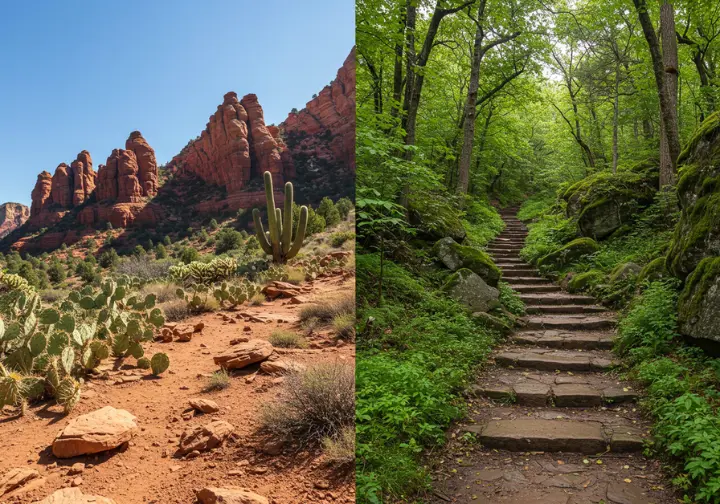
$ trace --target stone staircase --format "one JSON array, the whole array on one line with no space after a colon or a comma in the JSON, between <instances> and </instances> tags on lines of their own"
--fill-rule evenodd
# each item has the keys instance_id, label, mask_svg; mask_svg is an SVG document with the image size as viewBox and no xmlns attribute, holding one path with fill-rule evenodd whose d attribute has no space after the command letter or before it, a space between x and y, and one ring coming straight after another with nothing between
<instances>
[{"instance_id":1,"label":"stone staircase","mask_svg":"<svg viewBox=\"0 0 720 504\"><path fill-rule=\"evenodd\" d=\"M494 502L565 504L596 502L630 504L673 502L665 499L665 491L654 491L646 481L638 484L622 477L623 470L643 459L641 453L647 433L635 407L637 395L630 386L607 372L617 365L612 353L616 316L587 296L567 294L519 257L527 234L526 226L515 217L515 210L502 213L506 228L486 249L503 273L503 279L517 292L526 305L525 325L509 337L505 345L495 350L494 364L485 370L469 391L475 398L470 424L462 428L467 433L472 433L483 447L481 460L460 465L463 483L456 482L454 502ZM508 469L487 476L494 463ZM577 462L565 470L559 464Z\"/></svg>"}]
</instances>

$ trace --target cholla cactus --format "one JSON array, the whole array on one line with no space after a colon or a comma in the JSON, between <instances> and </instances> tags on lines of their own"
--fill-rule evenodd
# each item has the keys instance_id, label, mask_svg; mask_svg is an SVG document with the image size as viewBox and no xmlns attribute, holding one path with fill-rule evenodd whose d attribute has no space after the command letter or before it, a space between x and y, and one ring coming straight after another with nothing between
<instances>
[{"instance_id":1,"label":"cholla cactus","mask_svg":"<svg viewBox=\"0 0 720 504\"><path fill-rule=\"evenodd\" d=\"M187 265L178 265L171 267L169 271L171 276L174 280L186 283L196 283L206 285L229 278L235 275L237 271L237 261L233 258L217 258L207 263L195 261Z\"/></svg>"},{"instance_id":2,"label":"cholla cactus","mask_svg":"<svg viewBox=\"0 0 720 504\"><path fill-rule=\"evenodd\" d=\"M253 209L253 218L258 240L263 251L272 256L275 263L283 264L288 260L296 256L302 245L305 237L308 219L308 210L306 206L301 207L300 218L295 238L292 240L293 216L292 208L293 204L293 185L289 181L285 185L285 198L283 210L275 207L274 193L271 173L266 171L264 175L269 231L265 232L258 209Z\"/></svg>"}]
</instances>

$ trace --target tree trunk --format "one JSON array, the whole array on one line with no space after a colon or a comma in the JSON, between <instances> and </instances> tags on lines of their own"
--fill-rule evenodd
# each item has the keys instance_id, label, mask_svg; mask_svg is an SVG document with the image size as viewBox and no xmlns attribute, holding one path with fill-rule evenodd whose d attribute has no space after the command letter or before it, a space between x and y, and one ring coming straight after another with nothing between
<instances>
[{"instance_id":1,"label":"tree trunk","mask_svg":"<svg viewBox=\"0 0 720 504\"><path fill-rule=\"evenodd\" d=\"M660 135L665 137L668 145L667 152L671 163L670 168L671 172L661 173L660 178L660 185L668 184L668 180L674 180L675 176L677 159L680 152L680 145L677 121L677 111L667 89L665 78L665 70L658 40L654 30L653 24L649 16L645 0L633 0L645 38L649 48L653 65L653 69L660 105L663 127ZM665 24L665 31L669 30L672 25L672 40L675 36L672 6L666 3L662 9L668 18ZM674 59L677 61L677 54Z\"/></svg>"},{"instance_id":2,"label":"tree trunk","mask_svg":"<svg viewBox=\"0 0 720 504\"><path fill-rule=\"evenodd\" d=\"M679 153L672 153L670 145L670 134L678 135L677 103L678 85L678 55L673 6L665 1L661 7L660 23L665 86L669 101L674 116L673 123L668 123L663 117L661 122L664 132L665 142L661 142L660 163L660 187L667 185L674 185L676 181L676 164ZM674 129L674 133L669 130Z\"/></svg>"},{"instance_id":3,"label":"tree trunk","mask_svg":"<svg viewBox=\"0 0 720 504\"><path fill-rule=\"evenodd\" d=\"M463 143L459 160L459 167L458 180L456 191L459 194L467 194L469 185L469 175L473 146L475 130L476 104L479 86L479 82L480 66L483 54L482 51L482 43L484 36L484 31L482 25L486 1L482 0L479 5L476 31L473 50L470 80L469 82L467 100L465 107L463 130Z\"/></svg>"},{"instance_id":4,"label":"tree trunk","mask_svg":"<svg viewBox=\"0 0 720 504\"><path fill-rule=\"evenodd\" d=\"M616 62L615 74L614 91L613 114L613 134L612 157L612 167L613 173L617 173L618 162L619 158L618 137L619 109L619 96L620 74L620 70L619 63Z\"/></svg>"},{"instance_id":5,"label":"tree trunk","mask_svg":"<svg viewBox=\"0 0 720 504\"><path fill-rule=\"evenodd\" d=\"M402 67L403 61L403 46L402 39L404 38L406 27L406 10L400 14L398 33L398 40L395 45L394 69L393 74L393 92L392 97L393 101L391 109L391 117L397 117L401 104L403 85L403 71Z\"/></svg>"}]
</instances>

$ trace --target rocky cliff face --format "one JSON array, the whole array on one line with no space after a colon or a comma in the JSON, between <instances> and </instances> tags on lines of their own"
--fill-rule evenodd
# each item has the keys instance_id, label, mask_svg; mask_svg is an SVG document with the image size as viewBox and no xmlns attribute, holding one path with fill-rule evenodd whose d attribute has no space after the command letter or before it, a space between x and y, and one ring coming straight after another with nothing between
<instances>
[{"instance_id":1,"label":"rocky cliff face","mask_svg":"<svg viewBox=\"0 0 720 504\"><path fill-rule=\"evenodd\" d=\"M198 139L192 142L177 156L169 163L169 167L174 168L182 172L194 174L209 183L226 187L229 194L237 193L247 185L251 178L258 177L265 171L270 171L276 184L282 184L286 176L293 173L292 160L288 155L283 156L284 145L277 136L273 136L264 121L263 110L254 94L247 95L239 101L235 92L229 92L224 97L223 102L212 116Z\"/></svg>"},{"instance_id":2,"label":"rocky cliff face","mask_svg":"<svg viewBox=\"0 0 720 504\"><path fill-rule=\"evenodd\" d=\"M336 78L308 103L304 109L296 113L290 113L288 117L279 127L288 145L293 156L313 157L322 159L334 164L339 164L354 172L355 168L355 95L356 91L355 68L355 49L353 49L338 72Z\"/></svg>"},{"instance_id":3,"label":"rocky cliff face","mask_svg":"<svg viewBox=\"0 0 720 504\"><path fill-rule=\"evenodd\" d=\"M678 308L681 333L695 338L708 339L720 342L720 319L717 315L720 310L720 112L716 112L705 120L678 159L679 179L677 186L681 215L666 261L668 270L685 282L679 301Z\"/></svg>"},{"instance_id":4,"label":"rocky cliff face","mask_svg":"<svg viewBox=\"0 0 720 504\"><path fill-rule=\"evenodd\" d=\"M73 206L77 206L82 205L85 201L89 200L95 188L96 180L96 174L93 169L93 163L89 151L83 150L71 164L71 172L73 175Z\"/></svg>"},{"instance_id":5,"label":"rocky cliff face","mask_svg":"<svg viewBox=\"0 0 720 504\"><path fill-rule=\"evenodd\" d=\"M157 180L158 174L157 163L154 150L147 142L139 131L133 131L126 142L125 149L133 152L136 158L138 167L138 173L137 177L142 191L142 195L148 197L154 197L157 193Z\"/></svg>"},{"instance_id":6,"label":"rocky cliff face","mask_svg":"<svg viewBox=\"0 0 720 504\"><path fill-rule=\"evenodd\" d=\"M0 206L0 238L4 237L15 229L24 224L29 217L30 213L30 209L26 206L18 203L6 203L1 205Z\"/></svg>"}]
</instances>

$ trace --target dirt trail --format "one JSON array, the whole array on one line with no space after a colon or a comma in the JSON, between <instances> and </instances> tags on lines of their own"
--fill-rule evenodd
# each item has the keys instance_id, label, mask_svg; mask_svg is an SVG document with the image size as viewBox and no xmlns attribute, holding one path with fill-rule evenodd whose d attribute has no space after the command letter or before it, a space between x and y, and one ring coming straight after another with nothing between
<instances>
[{"instance_id":1,"label":"dirt trail","mask_svg":"<svg viewBox=\"0 0 720 504\"><path fill-rule=\"evenodd\" d=\"M470 390L470 421L453 429L451 441L434 476L436 491L432 502L540 504L668 504L677 502L658 462L644 457L642 451L649 427L640 415L635 404L637 397L632 384L620 380L611 372L616 363L611 352L616 317L587 296L570 295L539 275L535 269L519 257L528 230L512 211L502 214L507 227L487 248L503 272L503 277L526 303L525 326L510 337L507 344L496 350L493 364L486 369ZM475 438L483 446L466 442Z\"/></svg>"},{"instance_id":2,"label":"dirt trail","mask_svg":"<svg viewBox=\"0 0 720 504\"><path fill-rule=\"evenodd\" d=\"M68 417L61 414L61 408L50 402L30 407L25 418L0 414L0 476L12 467L26 467L38 470L45 482L40 487L16 496L0 498L0 502L29 503L45 497L57 489L71 485L78 475L68 475L69 467L78 462L87 464L80 476L83 493L113 498L120 504L161 503L196 503L194 490L207 486L239 486L268 497L275 504L306 503L354 503L354 474L327 466L321 450L298 450L286 446L278 456L262 452L274 450L272 444L258 434L261 407L277 398L283 378L256 373L257 364L232 375L230 388L215 392L203 392L209 374L217 370L212 357L230 347L230 341L239 336L266 339L278 328L301 331L297 324L300 307L285 300L276 300L259 306L244 306L240 309L192 317L183 323L205 323L204 330L189 342L153 343L145 352L165 351L171 359L171 369L158 379L149 379L146 372L139 373L132 365L111 371L109 380L92 380L84 386L82 400ZM140 431L127 447L100 455L61 460L53 458L50 447L55 436L71 419L107 405L127 410L136 416ZM206 424L212 420L225 420L235 427L233 438L222 447L188 460L173 457L181 433L189 427ZM353 344L337 344L330 330L318 330L308 338L308 349L279 350L282 357L310 366L316 363L339 360L354 364L355 349ZM314 281L311 292L302 296L310 300L325 297L335 298L354 292L354 280L338 276ZM211 399L220 405L220 412L206 415L188 413L188 399L197 397ZM246 322L239 316L241 312L264 318L267 322Z\"/></svg>"}]
</instances>

